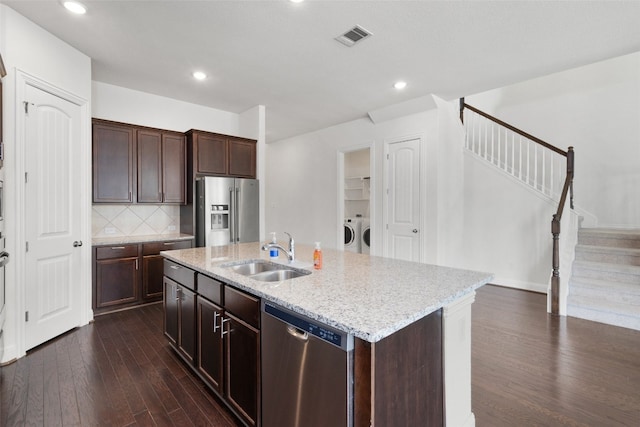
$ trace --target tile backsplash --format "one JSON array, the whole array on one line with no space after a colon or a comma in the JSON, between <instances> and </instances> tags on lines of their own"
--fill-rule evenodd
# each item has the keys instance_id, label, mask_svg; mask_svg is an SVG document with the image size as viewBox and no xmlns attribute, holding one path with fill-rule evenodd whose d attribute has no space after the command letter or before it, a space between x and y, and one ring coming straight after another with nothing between
<instances>
[{"instance_id":1,"label":"tile backsplash","mask_svg":"<svg viewBox=\"0 0 640 427\"><path fill-rule=\"evenodd\" d=\"M119 205L95 204L92 209L92 237L136 236L162 234L174 234L180 232L180 207L175 205L148 205L144 204L130 205Z\"/></svg>"}]
</instances>

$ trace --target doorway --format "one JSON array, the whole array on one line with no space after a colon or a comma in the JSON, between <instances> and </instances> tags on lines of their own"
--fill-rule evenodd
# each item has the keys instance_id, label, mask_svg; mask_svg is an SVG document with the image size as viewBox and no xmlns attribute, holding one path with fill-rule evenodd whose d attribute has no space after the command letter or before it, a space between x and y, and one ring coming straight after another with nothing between
<instances>
[{"instance_id":1,"label":"doorway","mask_svg":"<svg viewBox=\"0 0 640 427\"><path fill-rule=\"evenodd\" d=\"M371 163L372 149L368 147L340 153L341 163L339 180L341 184L339 217L341 233L339 233L339 241L343 242L343 250L357 253L371 254L373 245L372 218L371 206L372 202L372 170Z\"/></svg>"}]
</instances>

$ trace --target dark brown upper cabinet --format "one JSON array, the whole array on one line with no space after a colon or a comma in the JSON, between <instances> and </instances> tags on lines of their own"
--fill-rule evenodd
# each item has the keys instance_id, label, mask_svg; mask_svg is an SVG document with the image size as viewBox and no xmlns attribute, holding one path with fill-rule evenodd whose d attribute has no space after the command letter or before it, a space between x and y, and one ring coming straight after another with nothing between
<instances>
[{"instance_id":1,"label":"dark brown upper cabinet","mask_svg":"<svg viewBox=\"0 0 640 427\"><path fill-rule=\"evenodd\" d=\"M184 204L186 200L186 139L184 134L159 129L138 127L127 124L94 119L93 124L93 203L145 203Z\"/></svg>"},{"instance_id":2,"label":"dark brown upper cabinet","mask_svg":"<svg viewBox=\"0 0 640 427\"><path fill-rule=\"evenodd\" d=\"M256 141L236 138L229 138L228 143L228 159L229 175L241 177L255 178L256 174Z\"/></svg>"},{"instance_id":3,"label":"dark brown upper cabinet","mask_svg":"<svg viewBox=\"0 0 640 427\"><path fill-rule=\"evenodd\" d=\"M137 182L138 186L137 193L137 203L185 203L186 199L185 140L184 135L145 129L137 131L137 161L138 167Z\"/></svg>"},{"instance_id":4,"label":"dark brown upper cabinet","mask_svg":"<svg viewBox=\"0 0 640 427\"><path fill-rule=\"evenodd\" d=\"M137 130L137 160L138 172L137 176L138 194L137 201L144 203L160 203L163 201L162 178L162 133L158 131L144 130Z\"/></svg>"},{"instance_id":5,"label":"dark brown upper cabinet","mask_svg":"<svg viewBox=\"0 0 640 427\"><path fill-rule=\"evenodd\" d=\"M163 133L162 138L162 171L163 203L177 203L182 204L186 202L186 137L182 134Z\"/></svg>"},{"instance_id":6,"label":"dark brown upper cabinet","mask_svg":"<svg viewBox=\"0 0 640 427\"><path fill-rule=\"evenodd\" d=\"M207 132L191 130L186 133L192 155L193 169L193 175L210 175L255 178L256 174L256 141L252 140Z\"/></svg>"},{"instance_id":7,"label":"dark brown upper cabinet","mask_svg":"<svg viewBox=\"0 0 640 427\"><path fill-rule=\"evenodd\" d=\"M109 124L94 121L92 131L93 187L93 203L133 203L136 197L135 190L136 173L135 154L135 133L133 128L127 125Z\"/></svg>"}]
</instances>

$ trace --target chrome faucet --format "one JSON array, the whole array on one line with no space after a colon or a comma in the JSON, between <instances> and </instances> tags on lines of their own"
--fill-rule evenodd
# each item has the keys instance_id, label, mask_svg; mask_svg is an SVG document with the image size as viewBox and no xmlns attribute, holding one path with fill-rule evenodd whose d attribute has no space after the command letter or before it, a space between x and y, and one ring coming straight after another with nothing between
<instances>
[{"instance_id":1,"label":"chrome faucet","mask_svg":"<svg viewBox=\"0 0 640 427\"><path fill-rule=\"evenodd\" d=\"M289 250L285 249L284 247L277 243L268 243L263 245L262 248L263 251L267 251L272 248L276 248L282 251L287 255L289 262L293 262L295 259L295 243L293 237L288 232L284 232L289 236Z\"/></svg>"}]
</instances>

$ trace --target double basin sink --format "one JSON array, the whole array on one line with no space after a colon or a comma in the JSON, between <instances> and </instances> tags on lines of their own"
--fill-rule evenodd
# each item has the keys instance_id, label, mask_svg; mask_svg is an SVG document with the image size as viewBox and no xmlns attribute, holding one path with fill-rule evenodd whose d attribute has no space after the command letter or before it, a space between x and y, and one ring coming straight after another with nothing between
<instances>
[{"instance_id":1,"label":"double basin sink","mask_svg":"<svg viewBox=\"0 0 640 427\"><path fill-rule=\"evenodd\" d=\"M274 282L291 279L311 274L311 272L303 269L299 269L259 259L257 260L252 260L235 263L225 266L236 273L243 275L255 280L266 282Z\"/></svg>"}]
</instances>

